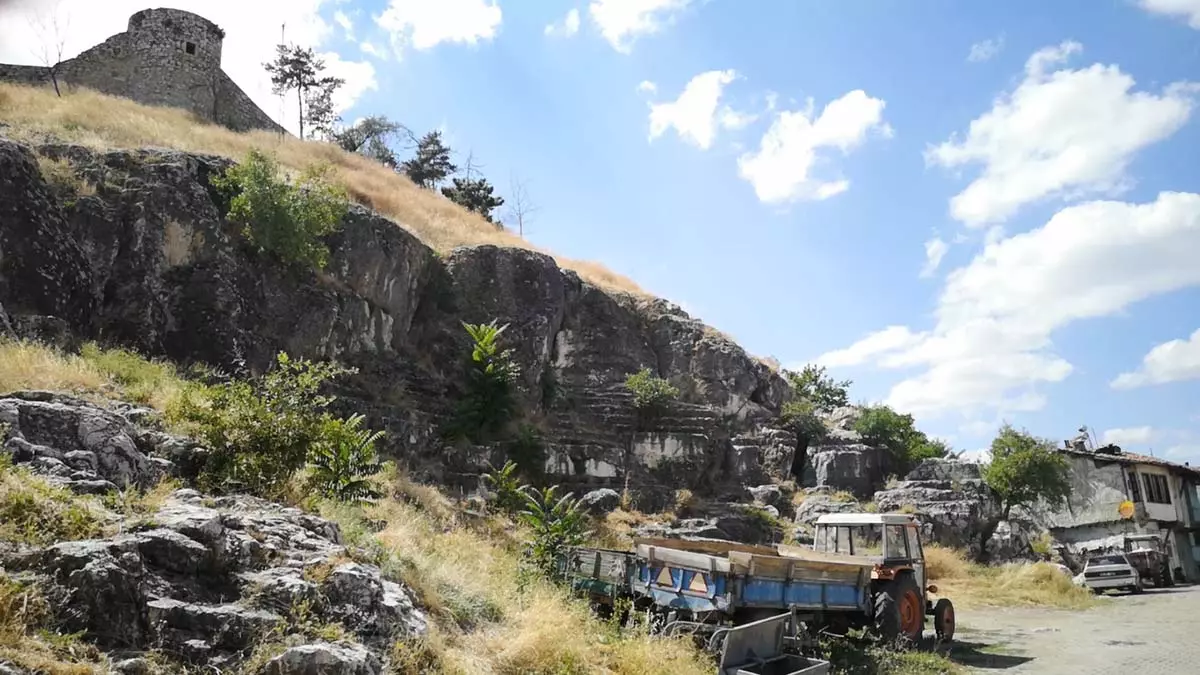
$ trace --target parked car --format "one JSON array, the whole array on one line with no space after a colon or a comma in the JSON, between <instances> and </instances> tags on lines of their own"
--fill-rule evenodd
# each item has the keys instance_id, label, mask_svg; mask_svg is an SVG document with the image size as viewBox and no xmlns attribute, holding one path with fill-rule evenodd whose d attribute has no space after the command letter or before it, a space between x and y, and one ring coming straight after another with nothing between
<instances>
[{"instance_id":1,"label":"parked car","mask_svg":"<svg viewBox=\"0 0 1200 675\"><path fill-rule=\"evenodd\" d=\"M1083 575L1085 585L1095 593L1101 593L1106 590L1117 589L1127 590L1133 593L1140 593L1143 589L1141 577L1137 570L1124 553L1109 553L1091 556L1085 565Z\"/></svg>"}]
</instances>

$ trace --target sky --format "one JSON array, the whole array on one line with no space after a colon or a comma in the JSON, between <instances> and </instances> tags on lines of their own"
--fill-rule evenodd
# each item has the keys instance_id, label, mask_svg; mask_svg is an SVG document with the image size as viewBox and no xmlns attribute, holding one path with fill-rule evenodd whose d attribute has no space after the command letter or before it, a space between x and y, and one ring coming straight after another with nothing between
<instances>
[{"instance_id":1,"label":"sky","mask_svg":"<svg viewBox=\"0 0 1200 675\"><path fill-rule=\"evenodd\" d=\"M347 79L336 100L346 121L381 113L419 132L441 128L461 161L467 157L506 195L520 182L537 209L525 238L569 257L597 260L737 339L750 352L795 368L814 362L849 380L854 401L882 402L914 415L920 428L977 458L1004 421L1060 443L1086 424L1098 440L1180 462L1200 462L1200 19L1200 0L1011 0L999 4L944 0L328 0L175 0L169 6L198 12L225 28L224 69L269 113L293 127L295 114L272 95L263 68L280 37L317 49L331 73ZM69 56L118 32L146 0L0 0L0 62L35 63L57 19Z\"/></svg>"}]
</instances>

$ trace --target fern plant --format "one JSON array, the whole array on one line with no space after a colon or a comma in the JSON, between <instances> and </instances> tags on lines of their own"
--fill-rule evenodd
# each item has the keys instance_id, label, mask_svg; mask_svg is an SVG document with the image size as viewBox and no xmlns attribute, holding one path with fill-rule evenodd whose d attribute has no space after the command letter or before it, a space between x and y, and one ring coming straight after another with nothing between
<instances>
[{"instance_id":1,"label":"fern plant","mask_svg":"<svg viewBox=\"0 0 1200 675\"><path fill-rule=\"evenodd\" d=\"M508 459L503 466L483 475L484 480L495 495L492 501L497 509L506 513L515 514L519 513L526 504L521 482L518 476L519 466L514 462Z\"/></svg>"},{"instance_id":2,"label":"fern plant","mask_svg":"<svg viewBox=\"0 0 1200 675\"><path fill-rule=\"evenodd\" d=\"M384 431L373 431L359 428L364 418L360 413L346 419L331 419L326 422L322 442L314 444L310 452L310 485L324 496L344 502L358 503L381 496L369 480L382 469L375 450L375 443L384 435Z\"/></svg>"},{"instance_id":3,"label":"fern plant","mask_svg":"<svg viewBox=\"0 0 1200 675\"><path fill-rule=\"evenodd\" d=\"M466 393L459 402L452 431L457 435L466 437L477 443L486 443L493 439L511 420L515 406L513 386L519 375L519 368L512 358L512 350L501 348L500 337L509 325L499 326L494 320L486 324L462 324L473 342L466 374Z\"/></svg>"},{"instance_id":4,"label":"fern plant","mask_svg":"<svg viewBox=\"0 0 1200 675\"><path fill-rule=\"evenodd\" d=\"M560 496L557 485L542 490L529 486L522 489L525 505L520 519L532 529L532 537L527 552L534 565L546 576L555 577L559 560L569 549L582 545L588 536L587 517L578 500L569 492Z\"/></svg>"}]
</instances>

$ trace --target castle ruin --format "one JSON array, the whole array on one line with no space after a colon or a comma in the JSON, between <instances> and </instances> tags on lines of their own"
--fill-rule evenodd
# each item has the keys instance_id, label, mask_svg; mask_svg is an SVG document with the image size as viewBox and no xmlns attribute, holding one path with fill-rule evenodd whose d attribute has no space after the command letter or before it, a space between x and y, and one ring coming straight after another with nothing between
<instances>
[{"instance_id":1,"label":"castle ruin","mask_svg":"<svg viewBox=\"0 0 1200 675\"><path fill-rule=\"evenodd\" d=\"M196 14L176 9L157 8L143 10L131 15L126 32L112 36L104 42L58 64L56 74L60 88L87 87L107 94L125 97L144 104L176 107L236 131L259 129L282 132L282 128L255 104L249 97L220 67L224 32L219 26ZM52 81L49 69L43 66L0 64L0 80L26 84L49 85Z\"/></svg>"}]
</instances>

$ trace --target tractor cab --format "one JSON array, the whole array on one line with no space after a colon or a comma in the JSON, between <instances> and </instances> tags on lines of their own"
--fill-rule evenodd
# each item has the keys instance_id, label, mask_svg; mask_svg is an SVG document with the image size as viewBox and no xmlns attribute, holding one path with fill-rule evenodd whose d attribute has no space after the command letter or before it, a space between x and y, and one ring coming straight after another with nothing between
<instances>
[{"instance_id":1,"label":"tractor cab","mask_svg":"<svg viewBox=\"0 0 1200 675\"><path fill-rule=\"evenodd\" d=\"M954 610L949 600L941 597L935 605L927 596L938 591L936 586L927 584L926 564L917 520L913 515L897 513L844 513L823 515L816 520L813 549L821 553L867 558L873 561L872 585L876 630L885 635L895 633L915 641L920 638L924 627L924 615L934 615L935 629L939 638L950 640L954 630Z\"/></svg>"},{"instance_id":2,"label":"tractor cab","mask_svg":"<svg viewBox=\"0 0 1200 675\"><path fill-rule=\"evenodd\" d=\"M1154 583L1156 587L1173 586L1174 582L1170 567L1170 558L1167 537L1152 533L1133 535L1126 535L1124 541L1124 550L1129 561L1137 570L1143 580Z\"/></svg>"}]
</instances>

